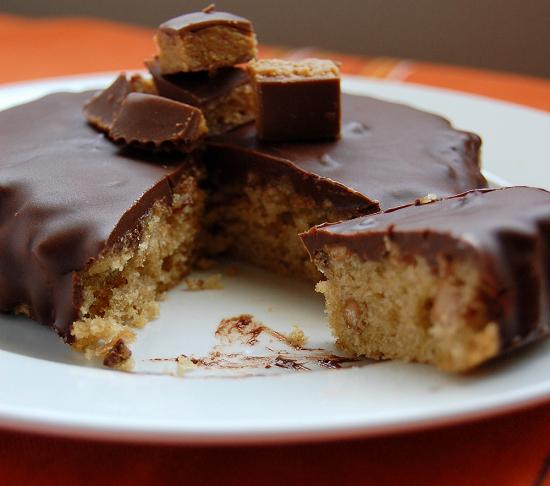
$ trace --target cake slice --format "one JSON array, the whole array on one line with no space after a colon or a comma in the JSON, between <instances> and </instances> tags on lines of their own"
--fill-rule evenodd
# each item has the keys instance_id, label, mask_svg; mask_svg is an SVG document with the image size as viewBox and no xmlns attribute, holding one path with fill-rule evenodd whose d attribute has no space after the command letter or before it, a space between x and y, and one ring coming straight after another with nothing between
<instances>
[{"instance_id":1,"label":"cake slice","mask_svg":"<svg viewBox=\"0 0 550 486\"><path fill-rule=\"evenodd\" d=\"M199 12L189 13L169 20L161 24L155 38L158 48L158 57L162 74L169 74L181 72L214 71L220 68L233 66L254 59L257 53L257 46L256 37L251 22L244 18L225 12L216 11L212 5Z\"/></svg>"},{"instance_id":2,"label":"cake slice","mask_svg":"<svg viewBox=\"0 0 550 486\"><path fill-rule=\"evenodd\" d=\"M0 311L22 314L51 327L76 348L101 357L107 365L122 366L129 358L127 343L133 339L133 328L142 326L157 315L159 299L164 291L179 281L191 269L203 205L203 191L198 187L203 173L194 156L150 154L114 144L87 124L81 113L82 105L93 93L59 93L0 112L0 302Z\"/></svg>"},{"instance_id":3,"label":"cake slice","mask_svg":"<svg viewBox=\"0 0 550 486\"><path fill-rule=\"evenodd\" d=\"M436 201L424 201L345 222L319 226L301 236L317 267L327 278L316 287L325 297L329 322L340 347L353 354L378 359L395 359L428 363L448 371L464 371L550 333L550 193L541 189L514 187L496 190L479 190Z\"/></svg>"}]
</instances>

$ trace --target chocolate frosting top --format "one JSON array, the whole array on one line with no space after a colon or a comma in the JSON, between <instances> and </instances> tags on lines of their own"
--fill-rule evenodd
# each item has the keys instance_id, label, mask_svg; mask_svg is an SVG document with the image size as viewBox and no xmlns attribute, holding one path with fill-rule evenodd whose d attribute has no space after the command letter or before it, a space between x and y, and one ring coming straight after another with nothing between
<instances>
[{"instance_id":1,"label":"chocolate frosting top","mask_svg":"<svg viewBox=\"0 0 550 486\"><path fill-rule=\"evenodd\" d=\"M454 259L471 258L482 274L485 291L492 295L495 305L493 318L500 326L503 350L550 333L550 193L542 189L523 187L512 187L495 190L478 190L426 204L414 204L339 223L321 225L303 234L302 239L311 255L328 246L343 246L365 259L378 260L385 254L384 238L388 237L397 245L404 256L421 255L434 264L438 256Z\"/></svg>"},{"instance_id":2,"label":"chocolate frosting top","mask_svg":"<svg viewBox=\"0 0 550 486\"><path fill-rule=\"evenodd\" d=\"M248 74L245 69L238 67L221 68L212 74L207 71L191 72L163 75L160 70L158 58L144 62L152 76L159 95L201 108L229 93L234 89L249 82Z\"/></svg>"},{"instance_id":3,"label":"chocolate frosting top","mask_svg":"<svg viewBox=\"0 0 550 486\"><path fill-rule=\"evenodd\" d=\"M405 204L429 194L446 196L485 186L486 182L479 170L478 154L481 141L477 135L455 129L444 118L403 105L361 96L342 94L342 132L340 140L319 142L261 142L257 140L254 125L250 124L209 140L210 161L229 173L251 167L276 175L287 175L303 191L308 191L315 197L324 197L331 188L341 196L345 193L350 197L339 197L337 204L341 207L357 208L361 200L378 200L382 209Z\"/></svg>"},{"instance_id":4,"label":"chocolate frosting top","mask_svg":"<svg viewBox=\"0 0 550 486\"><path fill-rule=\"evenodd\" d=\"M252 32L252 25L250 21L242 17L230 13L211 10L191 13L179 16L162 23L159 28L163 32L170 34L196 31L215 26L221 25L247 32Z\"/></svg>"},{"instance_id":5,"label":"chocolate frosting top","mask_svg":"<svg viewBox=\"0 0 550 486\"><path fill-rule=\"evenodd\" d=\"M75 273L84 269L90 261L118 242L126 232L136 229L139 220L157 199L170 199L175 185L190 162L181 156L162 157L121 149L90 127L82 116L82 105L92 92L52 94L36 101L0 112L0 271L0 311L10 312L20 304L28 305L35 320L54 327L64 338L69 339L70 324L76 318L79 303Z\"/></svg>"}]
</instances>

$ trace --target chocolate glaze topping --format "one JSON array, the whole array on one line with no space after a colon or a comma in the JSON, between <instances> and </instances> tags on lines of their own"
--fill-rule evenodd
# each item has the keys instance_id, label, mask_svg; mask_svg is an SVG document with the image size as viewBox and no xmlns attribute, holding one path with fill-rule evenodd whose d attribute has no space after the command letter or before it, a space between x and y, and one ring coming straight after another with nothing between
<instances>
[{"instance_id":1,"label":"chocolate glaze topping","mask_svg":"<svg viewBox=\"0 0 550 486\"><path fill-rule=\"evenodd\" d=\"M206 123L200 109L192 106L155 95L140 93L130 93L124 100L111 128L109 135L113 140L141 146L150 146L157 148L177 149L186 152L192 151L201 140L207 131Z\"/></svg>"},{"instance_id":2,"label":"chocolate glaze topping","mask_svg":"<svg viewBox=\"0 0 550 486\"><path fill-rule=\"evenodd\" d=\"M250 21L242 17L234 15L230 13L211 10L206 11L196 12L179 16L162 23L159 28L163 32L170 34L196 31L215 26L222 26L232 28L246 32L252 32L252 25Z\"/></svg>"},{"instance_id":3,"label":"chocolate glaze topping","mask_svg":"<svg viewBox=\"0 0 550 486\"><path fill-rule=\"evenodd\" d=\"M156 58L145 63L152 76L159 95L201 108L218 99L229 94L234 89L249 82L248 73L244 69L237 67L220 68L214 74L207 71L191 72L166 75L161 74L159 62Z\"/></svg>"},{"instance_id":4,"label":"chocolate glaze topping","mask_svg":"<svg viewBox=\"0 0 550 486\"><path fill-rule=\"evenodd\" d=\"M382 258L385 252L384 238L389 237L399 248L404 257L421 255L434 265L439 256L453 260L472 259L481 273L485 292L492 297L494 305L492 318L500 327L503 352L550 333L550 193L541 189L522 187L513 187L494 190L478 190L426 204L413 204L340 223L321 225L302 235L302 239L310 254L314 255L328 246L343 246L365 259L374 260Z\"/></svg>"},{"instance_id":5,"label":"chocolate glaze topping","mask_svg":"<svg viewBox=\"0 0 550 486\"><path fill-rule=\"evenodd\" d=\"M478 156L481 139L476 135L455 129L443 118L402 105L369 98L343 94L342 99L343 122L341 139L335 141L315 142L261 142L257 140L254 124L247 125L210 140L207 155L208 165L220 168L227 180L252 169L269 177L288 176L299 192L309 194L318 201L329 200L340 209L354 210L373 206L373 200L377 200L383 209L405 204L431 193L440 196L456 194L467 190L486 186L486 182L480 172Z\"/></svg>"},{"instance_id":6,"label":"chocolate glaze topping","mask_svg":"<svg viewBox=\"0 0 550 486\"><path fill-rule=\"evenodd\" d=\"M76 272L83 270L93 259L118 243L127 232L138 229L140 219L157 199L171 200L174 186L192 162L182 156L158 156L121 149L88 125L82 116L81 106L91 96L91 92L54 94L33 102L0 112L0 272L0 311L11 312L20 304L28 305L35 320L54 327L65 339L70 340L70 325L77 318L80 299Z\"/></svg>"}]
</instances>

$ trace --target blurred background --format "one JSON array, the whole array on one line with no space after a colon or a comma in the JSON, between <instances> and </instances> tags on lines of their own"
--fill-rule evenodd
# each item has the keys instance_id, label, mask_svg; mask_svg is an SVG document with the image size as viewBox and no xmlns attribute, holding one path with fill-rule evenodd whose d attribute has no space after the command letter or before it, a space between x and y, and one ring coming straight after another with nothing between
<instances>
[{"instance_id":1,"label":"blurred background","mask_svg":"<svg viewBox=\"0 0 550 486\"><path fill-rule=\"evenodd\" d=\"M221 0L216 3L218 9L234 12L252 20L262 43L282 46L297 47L313 46L346 53L407 58L493 69L550 77L550 0L281 0L273 1L251 0ZM209 1L155 0L146 1L126 0L0 0L0 11L29 16L94 16L146 26L155 27L162 21L185 12L197 10L207 5Z\"/></svg>"}]
</instances>

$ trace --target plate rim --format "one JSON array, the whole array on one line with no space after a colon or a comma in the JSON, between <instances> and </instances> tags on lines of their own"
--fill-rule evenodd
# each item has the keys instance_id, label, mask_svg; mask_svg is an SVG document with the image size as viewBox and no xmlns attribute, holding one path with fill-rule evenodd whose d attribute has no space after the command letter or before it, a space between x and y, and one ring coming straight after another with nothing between
<instances>
[{"instance_id":1,"label":"plate rim","mask_svg":"<svg viewBox=\"0 0 550 486\"><path fill-rule=\"evenodd\" d=\"M113 427L113 424L99 426L90 422L83 424L77 421L52 419L38 413L32 416L10 412L3 409L0 399L0 426L5 429L14 430L51 436L82 438L115 442L132 442L180 444L227 445L277 444L334 440L343 440L399 434L450 426L499 416L538 406L550 400L550 388L537 390L536 388L522 398L510 396L499 404L489 402L466 411L453 410L448 413L441 413L435 417L390 419L390 423L348 426L332 424L318 430L303 429L299 431L291 431L283 429L280 433L275 431L204 433L186 432L178 428L172 433L160 429L155 431L148 427L142 428L122 425ZM392 80L371 79L363 76L343 76L352 82L378 85L406 87L445 94L457 95L516 108L548 116L547 111L507 101L450 89ZM6 90L15 89L29 89L50 84L66 83L97 80L115 76L121 71L108 71L47 78L0 84L0 94ZM140 70L127 70L127 72L140 72Z\"/></svg>"}]
</instances>

